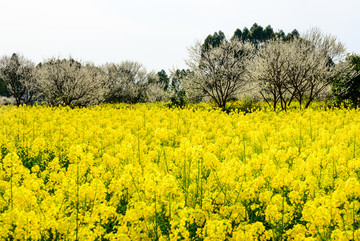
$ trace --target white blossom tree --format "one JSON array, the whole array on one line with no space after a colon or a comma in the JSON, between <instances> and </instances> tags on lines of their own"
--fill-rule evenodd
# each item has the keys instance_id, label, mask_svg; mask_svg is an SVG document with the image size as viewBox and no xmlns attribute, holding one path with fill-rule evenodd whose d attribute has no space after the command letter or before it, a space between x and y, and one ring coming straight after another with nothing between
<instances>
[{"instance_id":1,"label":"white blossom tree","mask_svg":"<svg viewBox=\"0 0 360 241\"><path fill-rule=\"evenodd\" d=\"M288 63L287 58L289 45L278 39L261 46L258 51L256 56L253 61L249 66L250 75L252 80L258 83L260 90L259 89L260 94L269 105L273 105L273 108L276 109L278 103L280 102L283 108L286 107L285 99L286 91L286 86L288 79L286 71L288 67Z\"/></svg>"},{"instance_id":2,"label":"white blossom tree","mask_svg":"<svg viewBox=\"0 0 360 241\"><path fill-rule=\"evenodd\" d=\"M298 73L301 77L299 79L302 84L302 89L297 88L297 85L291 84L294 92L301 105L304 95L307 100L305 104L305 109L309 106L311 102L328 88L336 77L345 73L351 72L350 65L343 61L346 56L346 50L343 44L334 36L324 34L317 28L313 28L306 32L303 38L296 39L293 43L294 50L292 52L291 59L292 65L302 62L302 68L295 71L291 75L295 76L294 73ZM294 77L289 79L293 83L295 82Z\"/></svg>"},{"instance_id":3,"label":"white blossom tree","mask_svg":"<svg viewBox=\"0 0 360 241\"><path fill-rule=\"evenodd\" d=\"M72 106L84 106L93 104L97 104L103 101L104 97L108 90L105 73L99 68L89 63L83 64L71 58L67 59L61 59L51 58L38 66L39 72L39 78L37 82L40 99L51 105L58 105L62 104Z\"/></svg>"},{"instance_id":4,"label":"white blossom tree","mask_svg":"<svg viewBox=\"0 0 360 241\"><path fill-rule=\"evenodd\" d=\"M155 72L147 72L143 65L137 62L131 61L124 61L119 64L109 63L102 67L108 76L108 80L110 91L107 97L108 101L113 102L124 102L128 103L145 102L149 102L164 101L164 84L159 83L159 79Z\"/></svg>"},{"instance_id":5,"label":"white blossom tree","mask_svg":"<svg viewBox=\"0 0 360 241\"><path fill-rule=\"evenodd\" d=\"M37 74L34 63L22 56L14 53L11 57L7 56L3 56L0 61L0 76L5 83L8 90L14 98L17 106L23 104L27 104L33 101L36 90L36 82Z\"/></svg>"},{"instance_id":6,"label":"white blossom tree","mask_svg":"<svg viewBox=\"0 0 360 241\"><path fill-rule=\"evenodd\" d=\"M286 110L293 100L297 100L300 104L300 109L305 101L304 106L306 109L315 98L328 89L334 78L350 71L350 66L342 61L345 56L345 49L342 43L332 36L322 34L319 29L314 28L308 31L303 37L294 39L286 42L278 39L273 40L259 48L257 55L253 60L250 69L250 75L254 81L258 81L260 88L260 92L264 99L276 109L276 105L280 102L282 110Z\"/></svg>"},{"instance_id":7,"label":"white blossom tree","mask_svg":"<svg viewBox=\"0 0 360 241\"><path fill-rule=\"evenodd\" d=\"M205 97L209 98L217 104L217 106L224 110L228 101L247 89L246 87L250 84L247 77L246 79L248 65L254 54L255 48L252 44L235 40L231 41L224 40L217 47L209 46L205 50L200 43L198 43L189 48L190 59L186 62L193 74L190 78L187 79L187 89L193 91L194 93L201 94Z\"/></svg>"}]
</instances>

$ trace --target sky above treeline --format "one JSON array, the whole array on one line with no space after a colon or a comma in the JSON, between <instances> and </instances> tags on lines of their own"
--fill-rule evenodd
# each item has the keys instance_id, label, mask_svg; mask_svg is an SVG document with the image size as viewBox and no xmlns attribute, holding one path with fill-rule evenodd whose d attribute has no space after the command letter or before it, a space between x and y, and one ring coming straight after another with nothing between
<instances>
[{"instance_id":1,"label":"sky above treeline","mask_svg":"<svg viewBox=\"0 0 360 241\"><path fill-rule=\"evenodd\" d=\"M136 61L143 64L148 71L153 70L158 71L162 69L168 71L175 68L187 68L185 61L188 57L188 47L192 45L197 41L203 41L208 35L220 30L224 32L227 38L231 37L237 28L251 27L255 23L265 27L270 24L275 31L282 29L286 34L296 28L301 34L312 27L318 27L325 33L337 36L339 40L345 44L348 52L360 54L360 33L359 29L360 19L360 0L306 0L300 1L296 0L224 0L220 1L208 0L83 0L0 0L0 29L1 33L0 42L0 55L10 55L15 52L21 54L37 63L51 57L70 57L100 65L109 62L119 63L126 60Z\"/></svg>"}]
</instances>

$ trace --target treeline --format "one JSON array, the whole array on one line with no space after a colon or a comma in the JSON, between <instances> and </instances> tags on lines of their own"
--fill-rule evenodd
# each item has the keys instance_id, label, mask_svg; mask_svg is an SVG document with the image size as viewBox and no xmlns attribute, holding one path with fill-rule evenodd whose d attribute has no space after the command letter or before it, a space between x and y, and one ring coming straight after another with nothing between
<instances>
[{"instance_id":1,"label":"treeline","mask_svg":"<svg viewBox=\"0 0 360 241\"><path fill-rule=\"evenodd\" d=\"M356 107L359 102L360 86L359 82L360 58L357 54L347 55L344 46L334 36L322 34L318 29L311 29L301 37L296 29L286 34L283 30L275 31L270 25L264 28L255 23L251 28L237 29L229 40L222 31L215 32L204 40L189 48L188 69L174 69L168 74L165 70L148 72L140 63L129 61L118 63L109 63L99 66L70 58L65 59L51 58L37 64L18 54L2 57L0 61L0 95L10 98L16 105L37 103L52 105L86 106L107 102L124 102L128 103L147 102L168 102L181 107L190 102L212 101L225 110L228 102L246 96L261 99L274 108L281 107L284 111L295 101L300 102L300 107L307 108L313 100L325 95L331 95L339 101L348 100Z\"/></svg>"},{"instance_id":2,"label":"treeline","mask_svg":"<svg viewBox=\"0 0 360 241\"><path fill-rule=\"evenodd\" d=\"M230 40L237 40L239 41L250 42L256 46L258 46L263 43L275 38L284 41L289 41L295 38L299 38L300 36L299 32L295 29L291 32L286 34L283 30L274 31L270 24L264 28L256 23L254 23L250 30L246 27L241 30L237 28L234 33ZM213 34L208 35L203 44L203 48L208 49L212 46L213 47L219 46L222 42L226 40L226 36L222 31L218 31Z\"/></svg>"},{"instance_id":3,"label":"treeline","mask_svg":"<svg viewBox=\"0 0 360 241\"><path fill-rule=\"evenodd\" d=\"M55 106L57 105L84 106L98 104L104 102L124 102L129 103L166 101L167 96L165 92L169 89L169 79L162 70L158 73L152 72L147 72L145 68L139 63L130 61L125 61L118 64L110 63L100 66L75 60L71 58L64 59L52 58L36 65L32 62L21 55L15 54L11 56L4 56L0 61L1 91L1 95L14 98L15 105L39 103Z\"/></svg>"},{"instance_id":4,"label":"treeline","mask_svg":"<svg viewBox=\"0 0 360 241\"><path fill-rule=\"evenodd\" d=\"M299 102L300 108L308 108L314 100L322 98L332 98L335 104L345 101L353 107L357 107L360 102L360 56L355 54L348 54L343 44L334 36L322 33L318 28L309 29L302 37L296 29L286 34L281 30L274 32L270 25L265 28L255 24L250 29L236 30L230 39L226 39L225 35L220 31L208 36L203 43L197 43L191 47L189 52L190 56L187 62L192 74L189 78L185 79L186 84L184 85L189 97L196 97L192 100L207 99L212 101L225 110L228 102L245 95L265 101L276 110L279 106L284 111L294 102Z\"/></svg>"}]
</instances>

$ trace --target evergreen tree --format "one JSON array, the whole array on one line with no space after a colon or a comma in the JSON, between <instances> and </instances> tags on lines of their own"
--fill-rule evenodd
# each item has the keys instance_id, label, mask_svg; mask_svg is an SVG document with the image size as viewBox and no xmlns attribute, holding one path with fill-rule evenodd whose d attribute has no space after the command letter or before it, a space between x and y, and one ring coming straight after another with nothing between
<instances>
[{"instance_id":1,"label":"evergreen tree","mask_svg":"<svg viewBox=\"0 0 360 241\"><path fill-rule=\"evenodd\" d=\"M264 33L265 39L268 40L274 37L274 32L273 28L269 25L265 28Z\"/></svg>"},{"instance_id":2,"label":"evergreen tree","mask_svg":"<svg viewBox=\"0 0 360 241\"><path fill-rule=\"evenodd\" d=\"M250 41L251 39L251 32L248 30L249 29L245 27L242 32L242 40L245 41Z\"/></svg>"},{"instance_id":3,"label":"evergreen tree","mask_svg":"<svg viewBox=\"0 0 360 241\"><path fill-rule=\"evenodd\" d=\"M162 69L162 70L157 73L159 80L158 78L159 83L163 84L164 86L164 91L168 90L170 87L170 79L167 74L165 70Z\"/></svg>"},{"instance_id":4,"label":"evergreen tree","mask_svg":"<svg viewBox=\"0 0 360 241\"><path fill-rule=\"evenodd\" d=\"M212 35L208 35L204 42L203 46L202 44L202 49L204 50L208 50L212 47L217 47L221 44L224 39L225 41L225 34L221 31L217 32L216 32Z\"/></svg>"},{"instance_id":5,"label":"evergreen tree","mask_svg":"<svg viewBox=\"0 0 360 241\"><path fill-rule=\"evenodd\" d=\"M240 28L236 29L231 39L232 40L236 39L237 40L243 41L247 41L251 42L257 46L262 43L274 38L278 38L281 40L287 41L296 38L300 37L300 36L299 32L295 29L290 33L286 34L283 30L279 30L278 32L274 32L273 28L269 24L265 29L260 25L259 25L255 22L250 29L249 31L249 29L245 27L241 32Z\"/></svg>"},{"instance_id":6,"label":"evergreen tree","mask_svg":"<svg viewBox=\"0 0 360 241\"><path fill-rule=\"evenodd\" d=\"M255 45L259 45L258 44L265 41L265 35L263 27L259 26L258 26L254 28L253 27L251 32L252 37L252 41Z\"/></svg>"},{"instance_id":7,"label":"evergreen tree","mask_svg":"<svg viewBox=\"0 0 360 241\"><path fill-rule=\"evenodd\" d=\"M242 40L242 32L239 28L237 29L236 29L232 38L232 39L241 40Z\"/></svg>"}]
</instances>

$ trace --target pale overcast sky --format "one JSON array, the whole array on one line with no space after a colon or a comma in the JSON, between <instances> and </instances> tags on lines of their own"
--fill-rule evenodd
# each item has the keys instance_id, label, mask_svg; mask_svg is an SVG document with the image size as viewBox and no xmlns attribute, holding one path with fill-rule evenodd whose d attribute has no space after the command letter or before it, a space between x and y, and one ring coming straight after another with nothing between
<instances>
[{"instance_id":1,"label":"pale overcast sky","mask_svg":"<svg viewBox=\"0 0 360 241\"><path fill-rule=\"evenodd\" d=\"M118 63L125 60L133 60L141 63L149 70L168 70L174 67L183 68L187 67L184 60L188 57L187 48L197 41L202 40L208 35L221 29L229 39L237 28L251 27L255 22L264 27L270 24L275 30L282 29L287 33L295 28L301 33L312 27L318 27L325 33L329 33L336 36L346 45L348 52L354 52L360 55L360 0L354 0L249 0L223 0L219 1L209 0L185 0L181 1L167 0L60 0L0 0L0 56L7 55L17 52L34 61L39 62L46 58L54 56L66 57L71 56L75 58L100 64L108 62L114 62Z\"/></svg>"}]
</instances>

